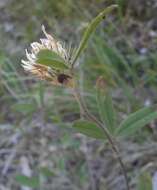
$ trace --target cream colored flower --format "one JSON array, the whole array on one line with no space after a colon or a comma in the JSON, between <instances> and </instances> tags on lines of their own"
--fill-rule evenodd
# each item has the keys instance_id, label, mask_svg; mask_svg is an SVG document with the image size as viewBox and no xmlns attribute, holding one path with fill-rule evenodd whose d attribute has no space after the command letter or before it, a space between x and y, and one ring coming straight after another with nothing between
<instances>
[{"instance_id":1,"label":"cream colored flower","mask_svg":"<svg viewBox=\"0 0 157 190\"><path fill-rule=\"evenodd\" d=\"M42 25L42 30L46 37L47 38L40 39L40 44L39 42L35 42L31 43L31 50L29 54L27 48L26 50L26 54L27 60L22 60L22 65L25 70L40 78L51 82L56 85L67 85L71 86L71 84L70 84L72 79L71 72L71 66L69 62L69 56L66 50L67 49L64 49L61 43L53 38L52 36L45 31L45 27L43 26ZM64 62L69 69L64 70L61 71L55 68L54 68L41 64L38 63L38 58L37 60L38 53L42 50L49 50L56 53L59 56L64 60Z\"/></svg>"}]
</instances>

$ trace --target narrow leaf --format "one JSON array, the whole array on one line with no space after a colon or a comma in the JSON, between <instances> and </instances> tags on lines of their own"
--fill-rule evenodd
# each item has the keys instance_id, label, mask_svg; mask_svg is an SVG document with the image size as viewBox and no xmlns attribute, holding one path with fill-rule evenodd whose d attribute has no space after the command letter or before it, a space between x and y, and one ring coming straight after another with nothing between
<instances>
[{"instance_id":1,"label":"narrow leaf","mask_svg":"<svg viewBox=\"0 0 157 190\"><path fill-rule=\"evenodd\" d=\"M23 175L17 175L16 178L16 180L20 185L29 187L34 188L35 188L39 187L40 183L39 182L39 178L37 177L30 177Z\"/></svg>"},{"instance_id":2,"label":"narrow leaf","mask_svg":"<svg viewBox=\"0 0 157 190\"><path fill-rule=\"evenodd\" d=\"M73 126L76 131L85 135L91 137L98 139L104 139L105 137L105 136L102 129L98 128L94 123L83 120L79 120L75 122L74 122Z\"/></svg>"},{"instance_id":3,"label":"narrow leaf","mask_svg":"<svg viewBox=\"0 0 157 190\"><path fill-rule=\"evenodd\" d=\"M157 114L156 110L155 112L153 107L145 107L147 108L143 108L131 114L123 121L122 122L118 128L117 127L116 133L120 135L126 135L124 136L132 134L143 127L148 124L153 120L157 118Z\"/></svg>"},{"instance_id":4,"label":"narrow leaf","mask_svg":"<svg viewBox=\"0 0 157 190\"><path fill-rule=\"evenodd\" d=\"M68 67L63 58L58 55L57 53L50 50L41 50L37 55L37 63L44 65L49 66L53 68L61 70L64 69L68 69Z\"/></svg>"},{"instance_id":5,"label":"narrow leaf","mask_svg":"<svg viewBox=\"0 0 157 190\"><path fill-rule=\"evenodd\" d=\"M51 177L55 175L54 172L53 172L47 167L42 167L41 169L40 167L40 172L43 176L47 177Z\"/></svg>"},{"instance_id":6,"label":"narrow leaf","mask_svg":"<svg viewBox=\"0 0 157 190\"><path fill-rule=\"evenodd\" d=\"M97 102L99 111L102 121L103 121L110 132L113 133L115 129L115 124L116 120L115 111L113 105L111 94L108 92L102 94L98 88L97 90Z\"/></svg>"},{"instance_id":7,"label":"narrow leaf","mask_svg":"<svg viewBox=\"0 0 157 190\"><path fill-rule=\"evenodd\" d=\"M105 16L115 8L118 6L116 5L112 5L106 8L100 13L99 13L97 17L94 18L88 26L84 33L84 34L80 43L78 49L77 49L73 59L72 64L74 64L78 58L81 53L84 49L91 35L96 29L96 28L100 22L104 19Z\"/></svg>"},{"instance_id":8,"label":"narrow leaf","mask_svg":"<svg viewBox=\"0 0 157 190\"><path fill-rule=\"evenodd\" d=\"M29 114L35 111L36 109L36 105L32 103L19 103L17 104L16 104L12 106L12 110L18 112L25 114Z\"/></svg>"},{"instance_id":9,"label":"narrow leaf","mask_svg":"<svg viewBox=\"0 0 157 190\"><path fill-rule=\"evenodd\" d=\"M107 93L105 97L104 98L104 118L106 122L106 126L107 125L109 130L113 132L115 128L115 123L116 119L115 121L116 118L114 109L112 99L111 94Z\"/></svg>"},{"instance_id":10,"label":"narrow leaf","mask_svg":"<svg viewBox=\"0 0 157 190\"><path fill-rule=\"evenodd\" d=\"M153 190L152 184L152 180L150 174L146 173L142 173L144 174L140 175L138 183L138 190Z\"/></svg>"}]
</instances>

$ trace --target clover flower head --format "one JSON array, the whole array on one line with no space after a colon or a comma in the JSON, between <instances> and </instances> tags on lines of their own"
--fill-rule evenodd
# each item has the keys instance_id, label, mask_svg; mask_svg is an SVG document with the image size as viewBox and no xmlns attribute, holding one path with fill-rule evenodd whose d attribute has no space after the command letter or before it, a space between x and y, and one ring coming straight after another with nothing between
<instances>
[{"instance_id":1,"label":"clover flower head","mask_svg":"<svg viewBox=\"0 0 157 190\"><path fill-rule=\"evenodd\" d=\"M59 85L68 85L70 84L72 79L71 72L70 68L71 66L69 62L69 55L66 50L61 43L55 39L49 34L46 31L44 26L42 26L42 30L45 35L46 38L44 38L40 39L40 42L35 42L31 43L31 47L30 54L26 48L26 56L27 60L22 60L22 67L23 67L25 71L29 72L41 79L43 79L52 82L52 84ZM51 65L51 66L44 63L44 61L49 61L47 62L53 61L49 59L51 55L51 53L55 54L55 57L59 58L59 62L57 58L57 60L58 67ZM42 60L44 64L41 64L39 58L40 53L41 55L41 51L43 55L43 53L47 53L47 57L43 60ZM62 69L60 68L62 65Z\"/></svg>"}]
</instances>

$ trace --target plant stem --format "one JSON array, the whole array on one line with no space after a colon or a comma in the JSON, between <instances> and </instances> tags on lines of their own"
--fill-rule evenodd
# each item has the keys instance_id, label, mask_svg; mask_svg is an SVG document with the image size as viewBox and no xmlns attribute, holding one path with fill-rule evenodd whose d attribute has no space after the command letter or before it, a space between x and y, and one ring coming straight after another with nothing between
<instances>
[{"instance_id":1,"label":"plant stem","mask_svg":"<svg viewBox=\"0 0 157 190\"><path fill-rule=\"evenodd\" d=\"M108 140L108 142L109 142L114 153L115 153L120 165L123 172L124 177L126 182L127 190L130 190L128 179L128 178L125 166L122 159L120 155L120 153L116 145L115 144L111 135L107 128L104 128L103 124L99 121L97 119L94 115L90 113L86 105L86 104L82 98L80 92L75 87L74 91L74 95L79 105L81 114L85 117L90 121L94 122L98 127L102 129L105 135Z\"/></svg>"}]
</instances>

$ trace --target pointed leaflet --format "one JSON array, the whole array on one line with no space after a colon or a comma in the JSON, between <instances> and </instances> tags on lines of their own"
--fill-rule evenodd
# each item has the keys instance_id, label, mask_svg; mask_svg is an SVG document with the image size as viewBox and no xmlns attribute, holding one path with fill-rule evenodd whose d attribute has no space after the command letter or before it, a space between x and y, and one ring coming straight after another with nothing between
<instances>
[{"instance_id":1,"label":"pointed leaflet","mask_svg":"<svg viewBox=\"0 0 157 190\"><path fill-rule=\"evenodd\" d=\"M72 64L74 64L78 58L80 54L81 54L85 47L91 35L96 29L96 28L100 22L104 19L105 16L115 8L118 6L116 5L112 5L106 8L100 13L99 13L97 17L94 18L88 26L84 33L84 34L77 50L76 49L76 54L75 52L74 57L72 61Z\"/></svg>"},{"instance_id":2,"label":"pointed leaflet","mask_svg":"<svg viewBox=\"0 0 157 190\"><path fill-rule=\"evenodd\" d=\"M154 112L154 107L146 107L144 108L143 108L131 114L123 121L122 122L118 128L117 127L116 133L121 136L127 136L134 133L135 132L151 122L153 120L157 118L157 113L155 110Z\"/></svg>"},{"instance_id":3,"label":"pointed leaflet","mask_svg":"<svg viewBox=\"0 0 157 190\"><path fill-rule=\"evenodd\" d=\"M105 136L103 130L97 127L96 124L93 123L88 121L83 120L79 120L75 122L74 121L73 127L76 131L90 137L98 139L105 139Z\"/></svg>"},{"instance_id":4,"label":"pointed leaflet","mask_svg":"<svg viewBox=\"0 0 157 190\"><path fill-rule=\"evenodd\" d=\"M41 49L37 55L37 63L51 67L55 69L64 70L64 69L68 69L68 67L63 58L61 57L56 53L50 50L44 49L42 51Z\"/></svg>"}]
</instances>

